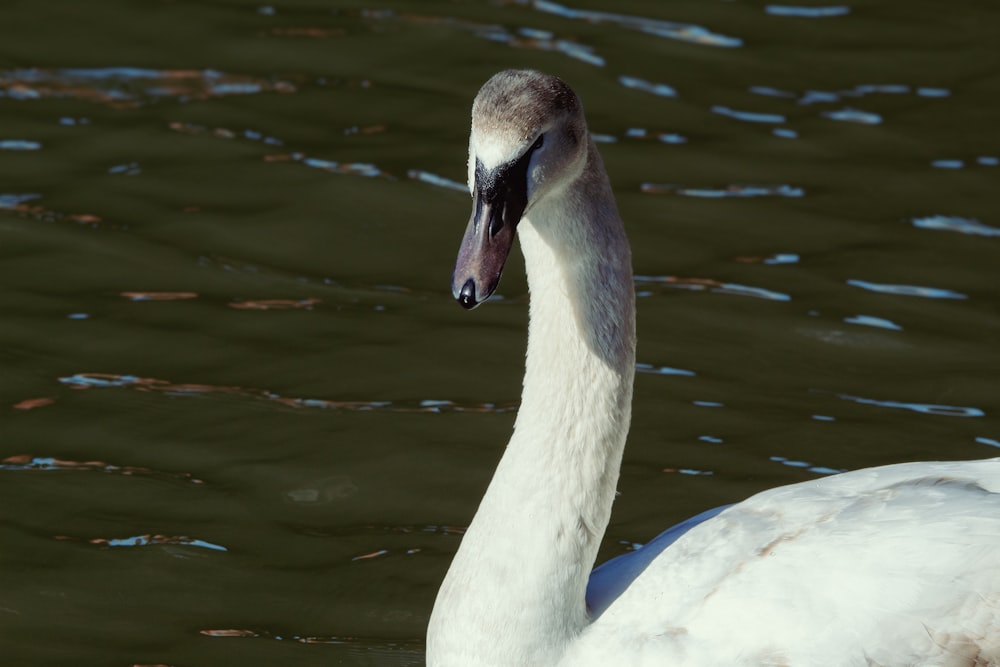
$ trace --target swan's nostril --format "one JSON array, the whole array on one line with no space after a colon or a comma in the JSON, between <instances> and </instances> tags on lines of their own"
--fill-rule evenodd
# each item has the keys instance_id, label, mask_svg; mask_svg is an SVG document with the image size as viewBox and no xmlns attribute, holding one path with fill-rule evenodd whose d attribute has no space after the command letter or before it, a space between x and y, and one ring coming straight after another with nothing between
<instances>
[{"instance_id":1,"label":"swan's nostril","mask_svg":"<svg viewBox=\"0 0 1000 667\"><path fill-rule=\"evenodd\" d=\"M474 280L470 277L464 284L458 296L459 303L466 309L471 309L478 305L476 298L476 292Z\"/></svg>"}]
</instances>

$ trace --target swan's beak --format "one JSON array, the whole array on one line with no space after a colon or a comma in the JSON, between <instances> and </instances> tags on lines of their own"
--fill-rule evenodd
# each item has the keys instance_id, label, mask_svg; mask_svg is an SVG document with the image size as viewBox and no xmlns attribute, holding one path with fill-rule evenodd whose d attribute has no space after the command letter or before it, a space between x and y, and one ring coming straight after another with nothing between
<instances>
[{"instance_id":1,"label":"swan's beak","mask_svg":"<svg viewBox=\"0 0 1000 667\"><path fill-rule=\"evenodd\" d=\"M487 300L495 290L499 282L502 270L514 241L516 226L525 210L527 195L526 175L517 162L488 173L477 167L473 211L461 244L452 280L453 295L463 307L470 309Z\"/></svg>"}]
</instances>

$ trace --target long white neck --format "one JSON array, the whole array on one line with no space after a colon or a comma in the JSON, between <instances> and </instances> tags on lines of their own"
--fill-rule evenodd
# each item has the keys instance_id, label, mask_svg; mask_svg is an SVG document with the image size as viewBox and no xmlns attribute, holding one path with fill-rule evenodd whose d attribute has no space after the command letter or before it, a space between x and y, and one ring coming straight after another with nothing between
<instances>
[{"instance_id":1,"label":"long white neck","mask_svg":"<svg viewBox=\"0 0 1000 667\"><path fill-rule=\"evenodd\" d=\"M629 422L635 356L634 296L628 244L597 152L591 143L588 164L579 179L532 206L518 228L526 264L530 294L530 318L526 367L521 406L510 442L438 594L428 633L428 665L520 665L555 664L566 644L587 624L584 590L610 516Z\"/></svg>"}]
</instances>

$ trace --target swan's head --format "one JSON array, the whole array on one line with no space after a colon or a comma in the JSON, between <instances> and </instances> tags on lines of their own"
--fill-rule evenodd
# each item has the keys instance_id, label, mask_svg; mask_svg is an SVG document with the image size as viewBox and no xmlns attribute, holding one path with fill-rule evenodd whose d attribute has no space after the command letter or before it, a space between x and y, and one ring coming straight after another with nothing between
<instances>
[{"instance_id":1,"label":"swan's head","mask_svg":"<svg viewBox=\"0 0 1000 667\"><path fill-rule=\"evenodd\" d=\"M573 91L558 78L529 70L508 70L496 74L484 84L473 104L469 152L468 181L473 200L473 212L461 245L452 281L453 296L466 308L472 308L489 298L498 285L503 267L513 243L516 227L523 216L538 202L580 176L586 163L588 144L586 127L581 104Z\"/></svg>"}]
</instances>

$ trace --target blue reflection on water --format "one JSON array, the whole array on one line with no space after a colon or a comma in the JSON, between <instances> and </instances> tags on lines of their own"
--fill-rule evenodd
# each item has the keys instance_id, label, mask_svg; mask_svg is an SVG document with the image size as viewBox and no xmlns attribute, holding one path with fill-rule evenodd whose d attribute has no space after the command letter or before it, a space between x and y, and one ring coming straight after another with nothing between
<instances>
[{"instance_id":1,"label":"blue reflection on water","mask_svg":"<svg viewBox=\"0 0 1000 667\"><path fill-rule=\"evenodd\" d=\"M42 146L40 142L28 140L14 139L8 140L0 140L0 151L33 151L40 150Z\"/></svg>"},{"instance_id":2,"label":"blue reflection on water","mask_svg":"<svg viewBox=\"0 0 1000 667\"><path fill-rule=\"evenodd\" d=\"M651 364L638 362L636 365L637 372L664 375L691 376L696 376L695 372L688 370L664 366L655 366Z\"/></svg>"},{"instance_id":3,"label":"blue reflection on water","mask_svg":"<svg viewBox=\"0 0 1000 667\"><path fill-rule=\"evenodd\" d=\"M823 466L816 466L809 462L805 461L789 459L781 456L770 456L769 460L780 463L787 466L806 469L811 472L830 475L845 472L845 469L840 469Z\"/></svg>"},{"instance_id":4,"label":"blue reflection on water","mask_svg":"<svg viewBox=\"0 0 1000 667\"><path fill-rule=\"evenodd\" d=\"M198 539L186 537L173 537L146 535L140 535L126 538L113 538L100 543L105 544L110 547L124 547L147 546L161 544L177 544L186 546L190 546L225 552L229 550L223 546L211 543Z\"/></svg>"},{"instance_id":5,"label":"blue reflection on water","mask_svg":"<svg viewBox=\"0 0 1000 667\"><path fill-rule=\"evenodd\" d=\"M723 283L718 287L712 288L712 292L742 296L750 296L775 301L791 301L791 296L787 294L761 288L731 283Z\"/></svg>"},{"instance_id":6,"label":"blue reflection on water","mask_svg":"<svg viewBox=\"0 0 1000 667\"><path fill-rule=\"evenodd\" d=\"M965 234L991 237L1000 235L1000 228L989 226L976 220L955 216L934 215L925 217L912 219L912 223L916 228L951 231Z\"/></svg>"},{"instance_id":7,"label":"blue reflection on water","mask_svg":"<svg viewBox=\"0 0 1000 667\"><path fill-rule=\"evenodd\" d=\"M878 114L851 108L824 112L820 115L833 120L869 125L876 125L882 123L882 117Z\"/></svg>"},{"instance_id":8,"label":"blue reflection on water","mask_svg":"<svg viewBox=\"0 0 1000 667\"><path fill-rule=\"evenodd\" d=\"M880 400L843 394L838 394L839 398L860 404L899 409L904 409L925 414L943 416L972 417L985 417L985 412L978 408L973 407L915 403Z\"/></svg>"},{"instance_id":9,"label":"blue reflection on water","mask_svg":"<svg viewBox=\"0 0 1000 667\"><path fill-rule=\"evenodd\" d=\"M296 88L291 83L231 74L216 70L163 70L128 67L108 67L104 68L65 68L61 69L27 68L0 71L0 96L20 100L32 100L50 97L63 97L101 101L114 105L139 103L144 100L168 97L183 101L212 97L255 94L263 92L292 92Z\"/></svg>"},{"instance_id":10,"label":"blue reflection on water","mask_svg":"<svg viewBox=\"0 0 1000 667\"><path fill-rule=\"evenodd\" d=\"M40 198L41 194L31 193L14 194L10 193L0 193L0 209L12 209L24 202Z\"/></svg>"},{"instance_id":11,"label":"blue reflection on water","mask_svg":"<svg viewBox=\"0 0 1000 667\"><path fill-rule=\"evenodd\" d=\"M709 291L717 293L741 296L749 296L776 301L791 301L791 296L787 294L753 286L749 286L733 283L726 283L705 279L681 279L671 276L657 276L635 275L634 280L637 286L648 284L662 285L674 288L695 291Z\"/></svg>"},{"instance_id":12,"label":"blue reflection on water","mask_svg":"<svg viewBox=\"0 0 1000 667\"><path fill-rule=\"evenodd\" d=\"M947 97L951 95L950 89L929 87L921 87L916 90L916 95L924 97Z\"/></svg>"},{"instance_id":13,"label":"blue reflection on water","mask_svg":"<svg viewBox=\"0 0 1000 667\"><path fill-rule=\"evenodd\" d=\"M640 187L642 192L651 194L664 193L668 192L683 196L706 198L744 198L777 196L782 197L797 198L805 195L805 188L784 184L775 186L767 185L750 185L732 184L721 187L687 187L675 184L642 183Z\"/></svg>"},{"instance_id":14,"label":"blue reflection on water","mask_svg":"<svg viewBox=\"0 0 1000 667\"><path fill-rule=\"evenodd\" d=\"M880 293L942 299L967 299L966 295L950 290L930 287L899 284L883 284L851 279L845 282L850 285L871 291Z\"/></svg>"},{"instance_id":15,"label":"blue reflection on water","mask_svg":"<svg viewBox=\"0 0 1000 667\"><path fill-rule=\"evenodd\" d=\"M796 98L797 94L768 86L751 86L749 89L751 93L772 97L791 98Z\"/></svg>"},{"instance_id":16,"label":"blue reflection on water","mask_svg":"<svg viewBox=\"0 0 1000 667\"><path fill-rule=\"evenodd\" d=\"M856 315L858 316L843 318L846 323L856 324L892 330L901 331L902 327L887 319L865 315Z\"/></svg>"},{"instance_id":17,"label":"blue reflection on water","mask_svg":"<svg viewBox=\"0 0 1000 667\"><path fill-rule=\"evenodd\" d=\"M618 80L625 87L643 91L656 95L666 97L676 97L677 93L675 89L667 84L650 82L636 77L621 75Z\"/></svg>"},{"instance_id":18,"label":"blue reflection on water","mask_svg":"<svg viewBox=\"0 0 1000 667\"><path fill-rule=\"evenodd\" d=\"M468 193L468 186L464 183L458 182L430 172L415 169L407 171L407 176L412 179L429 184L464 193Z\"/></svg>"},{"instance_id":19,"label":"blue reflection on water","mask_svg":"<svg viewBox=\"0 0 1000 667\"><path fill-rule=\"evenodd\" d=\"M785 115L778 114L755 112L736 110L720 105L715 105L711 107L711 112L748 122L761 123L784 123L786 119Z\"/></svg>"},{"instance_id":20,"label":"blue reflection on water","mask_svg":"<svg viewBox=\"0 0 1000 667\"><path fill-rule=\"evenodd\" d=\"M592 10L577 9L546 0L535 0L530 6L535 10L577 20L581 20L591 23L612 23L624 28L632 29L656 36L702 45L729 48L741 47L743 43L742 39L713 32L701 26L647 18L639 16Z\"/></svg>"},{"instance_id":21,"label":"blue reflection on water","mask_svg":"<svg viewBox=\"0 0 1000 667\"><path fill-rule=\"evenodd\" d=\"M847 6L825 6L815 7L780 5L766 5L765 12L770 15L787 17L808 18L822 18L843 16L850 13L850 8Z\"/></svg>"},{"instance_id":22,"label":"blue reflection on water","mask_svg":"<svg viewBox=\"0 0 1000 667\"><path fill-rule=\"evenodd\" d=\"M74 386L93 387L119 387L135 385L142 382L142 378L132 375L109 376L105 377L82 373L59 378L58 381L63 384Z\"/></svg>"}]
</instances>

